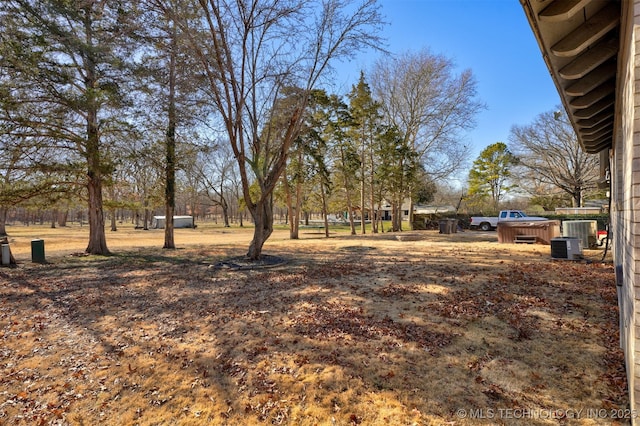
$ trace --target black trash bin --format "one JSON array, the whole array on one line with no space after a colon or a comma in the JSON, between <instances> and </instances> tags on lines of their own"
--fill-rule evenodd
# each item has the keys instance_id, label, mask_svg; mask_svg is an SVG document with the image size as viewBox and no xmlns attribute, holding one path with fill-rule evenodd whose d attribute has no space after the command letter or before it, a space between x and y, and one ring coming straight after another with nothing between
<instances>
[{"instance_id":1,"label":"black trash bin","mask_svg":"<svg viewBox=\"0 0 640 426\"><path fill-rule=\"evenodd\" d=\"M45 256L44 240L40 239L34 239L31 241L32 257L32 262L37 263L46 263Z\"/></svg>"},{"instance_id":2,"label":"black trash bin","mask_svg":"<svg viewBox=\"0 0 640 426\"><path fill-rule=\"evenodd\" d=\"M456 219L443 219L439 221L439 233L443 234L447 234L456 233L457 231L457 226L458 220Z\"/></svg>"}]
</instances>

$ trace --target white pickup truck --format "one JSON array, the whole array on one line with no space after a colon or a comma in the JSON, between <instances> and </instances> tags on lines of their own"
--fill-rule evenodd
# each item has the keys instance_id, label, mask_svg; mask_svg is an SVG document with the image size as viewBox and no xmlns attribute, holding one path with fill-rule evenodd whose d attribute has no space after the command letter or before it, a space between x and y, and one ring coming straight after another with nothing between
<instances>
[{"instance_id":1,"label":"white pickup truck","mask_svg":"<svg viewBox=\"0 0 640 426\"><path fill-rule=\"evenodd\" d=\"M548 220L547 218L530 216L519 210L501 210L498 217L471 217L470 227L473 229L476 228L486 231L497 228L498 222L515 221L535 221Z\"/></svg>"}]
</instances>

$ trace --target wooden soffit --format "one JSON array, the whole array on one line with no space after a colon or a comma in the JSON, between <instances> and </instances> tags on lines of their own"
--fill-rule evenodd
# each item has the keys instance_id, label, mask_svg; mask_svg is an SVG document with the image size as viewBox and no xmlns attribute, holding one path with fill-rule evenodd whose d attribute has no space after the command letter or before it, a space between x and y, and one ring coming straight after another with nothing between
<instances>
[{"instance_id":1,"label":"wooden soffit","mask_svg":"<svg viewBox=\"0 0 640 426\"><path fill-rule=\"evenodd\" d=\"M614 128L615 94L620 42L621 3L617 0L520 0L549 70L581 144L587 153L597 153L605 149L611 148Z\"/></svg>"}]
</instances>

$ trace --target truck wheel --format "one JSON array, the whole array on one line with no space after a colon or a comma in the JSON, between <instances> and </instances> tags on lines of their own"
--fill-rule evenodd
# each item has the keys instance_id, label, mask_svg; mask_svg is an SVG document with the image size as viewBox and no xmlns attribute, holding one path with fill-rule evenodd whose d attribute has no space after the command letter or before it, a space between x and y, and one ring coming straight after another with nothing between
<instances>
[{"instance_id":1,"label":"truck wheel","mask_svg":"<svg viewBox=\"0 0 640 426\"><path fill-rule=\"evenodd\" d=\"M485 222L484 222L480 224L480 229L483 231L490 231L491 229L491 225L489 223Z\"/></svg>"}]
</instances>

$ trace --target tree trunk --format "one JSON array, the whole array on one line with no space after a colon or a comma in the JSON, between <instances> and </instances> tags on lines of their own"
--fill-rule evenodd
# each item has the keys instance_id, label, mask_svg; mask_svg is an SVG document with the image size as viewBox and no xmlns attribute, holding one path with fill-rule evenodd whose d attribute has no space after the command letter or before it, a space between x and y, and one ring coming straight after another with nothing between
<instances>
[{"instance_id":1,"label":"tree trunk","mask_svg":"<svg viewBox=\"0 0 640 426\"><path fill-rule=\"evenodd\" d=\"M116 232L117 230L117 224L116 209L114 208L115 209L111 209L111 230L112 232Z\"/></svg>"},{"instance_id":2,"label":"tree trunk","mask_svg":"<svg viewBox=\"0 0 640 426\"><path fill-rule=\"evenodd\" d=\"M143 229L145 230L149 230L150 213L147 205L147 201L145 199L144 208L143 225ZM166 220L167 218L165 216L165 228L166 226Z\"/></svg>"},{"instance_id":3,"label":"tree trunk","mask_svg":"<svg viewBox=\"0 0 640 426\"><path fill-rule=\"evenodd\" d=\"M401 223L402 219L401 204L396 200L392 202L392 232L397 232L401 231Z\"/></svg>"},{"instance_id":4,"label":"tree trunk","mask_svg":"<svg viewBox=\"0 0 640 426\"><path fill-rule=\"evenodd\" d=\"M4 206L0 206L0 237L5 237L8 235L6 231L6 221L8 213L8 207Z\"/></svg>"},{"instance_id":5,"label":"tree trunk","mask_svg":"<svg viewBox=\"0 0 640 426\"><path fill-rule=\"evenodd\" d=\"M392 232L396 232L397 231L396 227L397 211L395 201L392 201L391 204L391 230Z\"/></svg>"},{"instance_id":6,"label":"tree trunk","mask_svg":"<svg viewBox=\"0 0 640 426\"><path fill-rule=\"evenodd\" d=\"M69 211L68 209L58 216L58 225L61 227L66 227L67 225L67 221L69 213Z\"/></svg>"},{"instance_id":7,"label":"tree trunk","mask_svg":"<svg viewBox=\"0 0 640 426\"><path fill-rule=\"evenodd\" d=\"M174 222L173 218L174 214L174 207L168 204L165 207L165 221L164 238L165 236L164 242L163 249L175 249L174 234Z\"/></svg>"},{"instance_id":8,"label":"tree trunk","mask_svg":"<svg viewBox=\"0 0 640 426\"><path fill-rule=\"evenodd\" d=\"M582 207L582 193L578 188L577 190L573 192L572 202L573 206L573 207L577 208Z\"/></svg>"},{"instance_id":9,"label":"tree trunk","mask_svg":"<svg viewBox=\"0 0 640 426\"><path fill-rule=\"evenodd\" d=\"M324 219L325 235L328 239L330 235L329 231L329 227L327 209L327 204L326 199L325 188L323 184L321 184L321 190L322 208L322 212Z\"/></svg>"},{"instance_id":10,"label":"tree trunk","mask_svg":"<svg viewBox=\"0 0 640 426\"><path fill-rule=\"evenodd\" d=\"M371 167L369 178L370 202L370 206L372 230L373 233L378 233L378 227L377 218L378 220L377 210L375 207L375 189L374 174L375 170L373 155L373 145L371 142L369 145L369 160Z\"/></svg>"},{"instance_id":11,"label":"tree trunk","mask_svg":"<svg viewBox=\"0 0 640 426\"><path fill-rule=\"evenodd\" d=\"M302 186L301 182L296 182L296 189L295 202L293 219L295 222L296 234L300 233L299 232L299 228L301 219L302 201Z\"/></svg>"},{"instance_id":12,"label":"tree trunk","mask_svg":"<svg viewBox=\"0 0 640 426\"><path fill-rule=\"evenodd\" d=\"M175 208L175 170L176 156L175 151L176 143L175 139L176 127L176 101L175 97L176 75L176 48L177 38L175 24L172 29L170 53L169 74L168 125L166 133L165 147L166 151L165 180L165 212L164 249L175 249L174 232L174 223L173 219Z\"/></svg>"},{"instance_id":13,"label":"tree trunk","mask_svg":"<svg viewBox=\"0 0 640 426\"><path fill-rule=\"evenodd\" d=\"M230 227L229 218L229 208L230 208L225 196L222 194L225 194L223 182L221 179L219 190L220 198L220 206L222 210L222 211L224 226L226 228Z\"/></svg>"},{"instance_id":14,"label":"tree trunk","mask_svg":"<svg viewBox=\"0 0 640 426\"><path fill-rule=\"evenodd\" d=\"M97 108L90 108L87 117L87 146L86 153L88 169L87 178L88 202L89 241L86 251L88 254L101 255L106 255L110 254L106 243L104 214L103 209L102 174L102 163L100 153L97 117Z\"/></svg>"},{"instance_id":15,"label":"tree trunk","mask_svg":"<svg viewBox=\"0 0 640 426\"><path fill-rule=\"evenodd\" d=\"M229 228L230 227L229 216L229 206L227 202L226 203L226 199L222 198L222 202L221 205L223 217L224 226L225 228Z\"/></svg>"},{"instance_id":16,"label":"tree trunk","mask_svg":"<svg viewBox=\"0 0 640 426\"><path fill-rule=\"evenodd\" d=\"M400 162L399 160L400 179L399 192L397 201L398 211L398 230L399 232L403 230L402 227L403 212L402 207L404 201L405 195L405 178L404 180L405 172L404 160L401 156Z\"/></svg>"},{"instance_id":17,"label":"tree trunk","mask_svg":"<svg viewBox=\"0 0 640 426\"><path fill-rule=\"evenodd\" d=\"M297 209L293 204L293 198L291 190L291 186L287 178L286 174L283 174L282 180L284 189L287 208L287 212L286 214L289 225L290 233L290 239L299 239L299 228L298 223L295 216Z\"/></svg>"},{"instance_id":18,"label":"tree trunk","mask_svg":"<svg viewBox=\"0 0 640 426\"><path fill-rule=\"evenodd\" d=\"M295 186L295 203L293 211L292 222L292 226L295 230L295 238L298 239L299 237L299 229L301 216L302 202L302 170L300 170L301 166L303 162L303 153L302 149L298 149L298 159L297 163L298 170L296 171Z\"/></svg>"},{"instance_id":19,"label":"tree trunk","mask_svg":"<svg viewBox=\"0 0 640 426\"><path fill-rule=\"evenodd\" d=\"M356 231L354 218L353 211L353 207L349 199L348 200L348 216L350 227L351 235L356 235Z\"/></svg>"},{"instance_id":20,"label":"tree trunk","mask_svg":"<svg viewBox=\"0 0 640 426\"><path fill-rule=\"evenodd\" d=\"M260 260L262 253L263 245L273 232L273 212L271 195L265 198L260 198L251 211L255 226L254 231L254 235L249 247L246 257L251 260Z\"/></svg>"},{"instance_id":21,"label":"tree trunk","mask_svg":"<svg viewBox=\"0 0 640 426\"><path fill-rule=\"evenodd\" d=\"M346 200L348 213L348 218L350 226L351 235L356 235L356 233L353 215L353 206L351 200L351 193L349 183L349 178L347 173L345 173L346 167L346 157L343 145L341 143L340 147L340 151L341 161L343 169L343 180L345 191Z\"/></svg>"},{"instance_id":22,"label":"tree trunk","mask_svg":"<svg viewBox=\"0 0 640 426\"><path fill-rule=\"evenodd\" d=\"M102 205L102 182L100 177L96 177L96 173L99 176L99 172L91 173L90 171L88 182L88 201L89 209L88 213L89 233L89 242L85 251L89 254L100 255L106 255L110 254L106 243L104 215Z\"/></svg>"},{"instance_id":23,"label":"tree trunk","mask_svg":"<svg viewBox=\"0 0 640 426\"><path fill-rule=\"evenodd\" d=\"M413 198L410 194L408 198L409 200L409 228L410 230L414 230L413 223L414 219L414 215L413 213L414 207ZM411 192L411 189L409 189L409 192Z\"/></svg>"},{"instance_id":24,"label":"tree trunk","mask_svg":"<svg viewBox=\"0 0 640 426\"><path fill-rule=\"evenodd\" d=\"M363 235L366 234L365 213L365 204L366 198L365 189L366 185L365 178L365 164L364 159L365 161L364 150L364 141L363 143L361 159L362 160L361 165L360 199L361 207L361 232Z\"/></svg>"}]
</instances>

